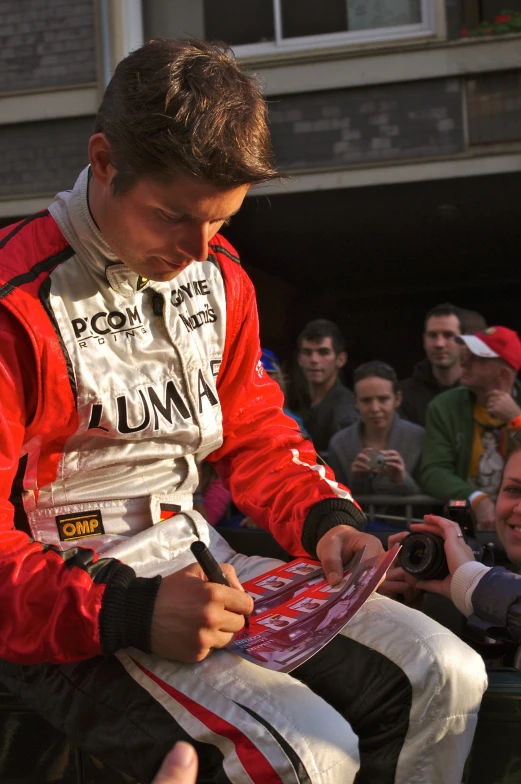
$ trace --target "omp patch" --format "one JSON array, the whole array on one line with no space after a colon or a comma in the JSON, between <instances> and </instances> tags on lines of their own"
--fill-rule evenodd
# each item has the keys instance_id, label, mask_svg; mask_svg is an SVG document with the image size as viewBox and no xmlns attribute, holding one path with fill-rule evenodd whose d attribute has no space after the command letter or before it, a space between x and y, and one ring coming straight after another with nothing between
<instances>
[{"instance_id":1,"label":"omp patch","mask_svg":"<svg viewBox=\"0 0 521 784\"><path fill-rule=\"evenodd\" d=\"M102 516L99 510L63 515L56 515L56 520L58 528L60 540L65 541L93 536L101 535L105 533L102 521Z\"/></svg>"}]
</instances>

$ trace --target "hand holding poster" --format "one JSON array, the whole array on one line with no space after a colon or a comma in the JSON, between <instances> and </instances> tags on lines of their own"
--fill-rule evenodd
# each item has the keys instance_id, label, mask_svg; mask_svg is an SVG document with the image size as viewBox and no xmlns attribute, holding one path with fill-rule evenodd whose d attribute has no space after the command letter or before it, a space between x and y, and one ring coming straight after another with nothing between
<instances>
[{"instance_id":1,"label":"hand holding poster","mask_svg":"<svg viewBox=\"0 0 521 784\"><path fill-rule=\"evenodd\" d=\"M243 587L255 599L255 607L250 619L250 626L237 633L227 649L252 662L276 671L289 672L300 665L318 651L344 627L378 586L397 555L401 545L396 545L389 552L363 562L363 551L359 552L344 573L344 579L334 587L329 585L318 562L303 558L282 565L273 570L245 583Z\"/></svg>"}]
</instances>

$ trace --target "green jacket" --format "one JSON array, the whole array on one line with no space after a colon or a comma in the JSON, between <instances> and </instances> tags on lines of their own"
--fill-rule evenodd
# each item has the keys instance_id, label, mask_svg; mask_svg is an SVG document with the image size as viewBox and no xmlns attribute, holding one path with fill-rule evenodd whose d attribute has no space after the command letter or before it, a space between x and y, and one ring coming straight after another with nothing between
<instances>
[{"instance_id":1,"label":"green jacket","mask_svg":"<svg viewBox=\"0 0 521 784\"><path fill-rule=\"evenodd\" d=\"M420 478L420 483L424 492L443 501L466 498L478 489L468 482L468 473L471 457L473 438L473 409L476 396L466 387L460 386L437 395L427 407L426 428ZM516 383L514 395L519 401L520 390Z\"/></svg>"}]
</instances>

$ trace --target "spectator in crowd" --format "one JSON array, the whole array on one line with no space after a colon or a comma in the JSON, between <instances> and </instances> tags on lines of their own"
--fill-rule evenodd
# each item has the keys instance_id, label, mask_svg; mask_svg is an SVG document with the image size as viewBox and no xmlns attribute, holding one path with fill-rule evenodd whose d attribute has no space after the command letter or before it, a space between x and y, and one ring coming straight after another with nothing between
<instances>
[{"instance_id":1,"label":"spectator in crowd","mask_svg":"<svg viewBox=\"0 0 521 784\"><path fill-rule=\"evenodd\" d=\"M462 367L461 386L437 396L428 406L426 434L421 473L421 483L425 492L444 501L454 498L470 498L479 529L486 530L494 527L494 507L493 498L497 492L502 467L511 435L521 429L520 389L516 381L516 374L521 368L521 342L516 332L501 326L486 328L475 335L461 336L462 350Z\"/></svg>"},{"instance_id":2,"label":"spectator in crowd","mask_svg":"<svg viewBox=\"0 0 521 784\"><path fill-rule=\"evenodd\" d=\"M334 435L329 446L329 462L338 481L347 483L354 495L361 494L396 494L405 495L420 492L420 488L416 480L419 470L424 434L424 428L400 418L397 412L401 399L396 372L388 365L377 360L359 366L354 373L354 389L356 406L360 416L360 421Z\"/></svg>"},{"instance_id":3,"label":"spectator in crowd","mask_svg":"<svg viewBox=\"0 0 521 784\"><path fill-rule=\"evenodd\" d=\"M428 403L438 394L458 385L461 373L460 358L460 348L456 339L462 333L459 310L448 302L435 307L426 314L423 342L426 357L415 366L412 376L400 382L402 400L400 411L401 416L424 427Z\"/></svg>"},{"instance_id":4,"label":"spectator in crowd","mask_svg":"<svg viewBox=\"0 0 521 784\"><path fill-rule=\"evenodd\" d=\"M479 312L463 308L458 308L461 327L461 335L467 335L474 334L482 330L486 329L488 325L484 317Z\"/></svg>"},{"instance_id":5,"label":"spectator in crowd","mask_svg":"<svg viewBox=\"0 0 521 784\"><path fill-rule=\"evenodd\" d=\"M319 319L308 323L298 338L297 344L299 365L307 382L309 399L309 404L302 413L304 426L318 452L325 453L331 438L337 431L350 425L358 420L353 394L339 379L339 371L345 366L348 357L343 338L336 324L326 319Z\"/></svg>"},{"instance_id":6,"label":"spectator in crowd","mask_svg":"<svg viewBox=\"0 0 521 784\"><path fill-rule=\"evenodd\" d=\"M424 590L440 594L452 600L458 609L466 616L473 615L493 626L506 631L514 641L521 643L521 576L502 567L489 567L475 560L472 551L465 542L457 523L435 515L425 515L425 524L411 524L411 530L432 533L442 537L450 573L444 580L417 581L397 566L393 571L395 593L406 593L406 584L412 591ZM517 436L512 439L511 450L505 464L495 507L495 528L509 560L517 567L521 566L521 439ZM391 595L387 579L380 588L381 592ZM397 534L391 537L394 543L402 539L405 534Z\"/></svg>"}]
</instances>

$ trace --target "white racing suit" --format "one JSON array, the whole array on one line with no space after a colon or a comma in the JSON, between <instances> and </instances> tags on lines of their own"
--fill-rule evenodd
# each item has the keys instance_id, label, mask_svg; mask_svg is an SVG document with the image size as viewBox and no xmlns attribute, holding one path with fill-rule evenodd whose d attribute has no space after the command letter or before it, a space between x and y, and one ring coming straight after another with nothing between
<instances>
[{"instance_id":1,"label":"white racing suit","mask_svg":"<svg viewBox=\"0 0 521 784\"><path fill-rule=\"evenodd\" d=\"M193 263L170 283L156 283L139 277L114 257L93 221L87 204L88 170L83 171L72 192L60 194L49 210L2 231L0 294L0 391L3 440L0 445L0 597L4 609L0 624L0 679L86 749L142 782L150 781L164 754L179 737L193 742L200 756L200 781L328 784L357 781L361 784L459 784L486 682L482 660L453 635L424 616L380 596L372 598L336 639L290 676L271 672L223 651L213 652L204 662L191 665L168 662L150 654L150 623L160 578L194 561L188 547L197 537L208 544L217 560L232 563L243 582L275 566L273 561L239 555L191 508L200 461L209 458L229 485L237 505L295 555L312 554L321 535L339 523L363 528L363 514L329 470L317 465L312 447L281 411L282 394L262 371L253 288L224 237L214 237L208 262Z\"/></svg>"}]
</instances>

